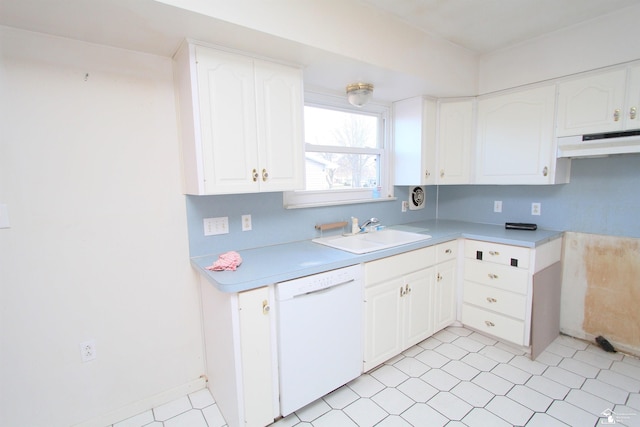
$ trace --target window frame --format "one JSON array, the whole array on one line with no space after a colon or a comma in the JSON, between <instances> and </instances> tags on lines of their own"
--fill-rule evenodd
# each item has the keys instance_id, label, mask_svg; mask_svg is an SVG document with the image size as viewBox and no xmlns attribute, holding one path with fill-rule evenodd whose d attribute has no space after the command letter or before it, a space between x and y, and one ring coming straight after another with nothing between
<instances>
[{"instance_id":1,"label":"window frame","mask_svg":"<svg viewBox=\"0 0 640 427\"><path fill-rule=\"evenodd\" d=\"M375 188L340 189L324 190L305 190L287 191L283 193L283 204L286 209L290 209L387 201L395 200L391 176L391 160L392 152L391 129L391 105L386 103L371 101L362 107L355 107L348 103L346 96L305 90L304 101L305 106L315 107L353 113L363 113L379 117L378 130L380 148L356 148L308 144L304 141L304 153L311 152L336 152L366 154L379 156L380 191L378 194Z\"/></svg>"}]
</instances>

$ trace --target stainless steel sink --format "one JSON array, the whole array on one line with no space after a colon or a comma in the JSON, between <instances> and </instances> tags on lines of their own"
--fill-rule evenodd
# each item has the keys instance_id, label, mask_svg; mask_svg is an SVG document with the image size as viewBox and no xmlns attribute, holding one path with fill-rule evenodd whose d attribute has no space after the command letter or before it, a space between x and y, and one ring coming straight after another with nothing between
<instances>
[{"instance_id":1,"label":"stainless steel sink","mask_svg":"<svg viewBox=\"0 0 640 427\"><path fill-rule=\"evenodd\" d=\"M385 229L380 231L344 236L345 235L317 238L312 241L316 243L353 253L361 254L394 247L429 239L433 236L410 232L391 229Z\"/></svg>"}]
</instances>

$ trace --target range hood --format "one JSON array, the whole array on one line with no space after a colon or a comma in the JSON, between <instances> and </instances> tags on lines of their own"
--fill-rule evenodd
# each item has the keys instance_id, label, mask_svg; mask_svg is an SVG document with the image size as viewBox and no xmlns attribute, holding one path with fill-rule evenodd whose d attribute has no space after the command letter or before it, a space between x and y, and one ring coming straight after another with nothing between
<instances>
[{"instance_id":1,"label":"range hood","mask_svg":"<svg viewBox=\"0 0 640 427\"><path fill-rule=\"evenodd\" d=\"M614 154L640 153L640 130L632 130L628 131L624 131L594 134L562 137L558 137L557 158L596 157L606 156Z\"/></svg>"}]
</instances>

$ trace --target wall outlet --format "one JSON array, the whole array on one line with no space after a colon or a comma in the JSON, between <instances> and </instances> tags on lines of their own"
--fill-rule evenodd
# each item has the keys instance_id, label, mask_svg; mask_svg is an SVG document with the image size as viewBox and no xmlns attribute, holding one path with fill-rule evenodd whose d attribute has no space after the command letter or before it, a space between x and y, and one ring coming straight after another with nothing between
<instances>
[{"instance_id":1,"label":"wall outlet","mask_svg":"<svg viewBox=\"0 0 640 427\"><path fill-rule=\"evenodd\" d=\"M242 215L241 219L242 221L242 231L248 231L252 230L252 219L250 214L245 214L247 215Z\"/></svg>"},{"instance_id":2,"label":"wall outlet","mask_svg":"<svg viewBox=\"0 0 640 427\"><path fill-rule=\"evenodd\" d=\"M96 340L89 340L81 343L80 345L81 359L83 362L87 362L96 359L97 355L96 350Z\"/></svg>"},{"instance_id":3,"label":"wall outlet","mask_svg":"<svg viewBox=\"0 0 640 427\"><path fill-rule=\"evenodd\" d=\"M204 218L204 235L207 236L213 235L228 234L229 232L228 217L219 217L215 218Z\"/></svg>"},{"instance_id":4,"label":"wall outlet","mask_svg":"<svg viewBox=\"0 0 640 427\"><path fill-rule=\"evenodd\" d=\"M407 201L402 201L401 211L403 212L407 212L409 206L409 202Z\"/></svg>"},{"instance_id":5,"label":"wall outlet","mask_svg":"<svg viewBox=\"0 0 640 427\"><path fill-rule=\"evenodd\" d=\"M531 215L535 215L537 216L541 215L541 203L537 202L533 202L531 206Z\"/></svg>"},{"instance_id":6,"label":"wall outlet","mask_svg":"<svg viewBox=\"0 0 640 427\"><path fill-rule=\"evenodd\" d=\"M499 213L502 212L502 201L494 201L494 211L495 213Z\"/></svg>"}]
</instances>

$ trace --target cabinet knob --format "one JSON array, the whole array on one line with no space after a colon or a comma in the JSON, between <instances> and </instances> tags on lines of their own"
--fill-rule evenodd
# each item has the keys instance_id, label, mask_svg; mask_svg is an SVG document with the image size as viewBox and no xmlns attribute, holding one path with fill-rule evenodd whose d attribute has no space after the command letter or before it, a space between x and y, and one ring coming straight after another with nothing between
<instances>
[{"instance_id":1,"label":"cabinet knob","mask_svg":"<svg viewBox=\"0 0 640 427\"><path fill-rule=\"evenodd\" d=\"M498 277L498 275L491 273L489 273L488 276L490 279L497 279Z\"/></svg>"},{"instance_id":2,"label":"cabinet knob","mask_svg":"<svg viewBox=\"0 0 640 427\"><path fill-rule=\"evenodd\" d=\"M257 182L258 176L259 176L257 171L258 170L254 169L252 171L252 178L253 182Z\"/></svg>"},{"instance_id":3,"label":"cabinet knob","mask_svg":"<svg viewBox=\"0 0 640 427\"><path fill-rule=\"evenodd\" d=\"M497 299L491 297L487 297L486 300L490 303L496 303L497 301Z\"/></svg>"},{"instance_id":4,"label":"cabinet knob","mask_svg":"<svg viewBox=\"0 0 640 427\"><path fill-rule=\"evenodd\" d=\"M426 178L430 177L430 173L427 169L425 172L425 177L428 177Z\"/></svg>"},{"instance_id":5,"label":"cabinet knob","mask_svg":"<svg viewBox=\"0 0 640 427\"><path fill-rule=\"evenodd\" d=\"M262 305L262 310L264 315L266 315L269 313L270 309L270 305L269 305L267 300L263 300Z\"/></svg>"},{"instance_id":6,"label":"cabinet knob","mask_svg":"<svg viewBox=\"0 0 640 427\"><path fill-rule=\"evenodd\" d=\"M544 177L548 176L548 167L545 166L543 169L543 175Z\"/></svg>"},{"instance_id":7,"label":"cabinet knob","mask_svg":"<svg viewBox=\"0 0 640 427\"><path fill-rule=\"evenodd\" d=\"M451 254L452 252L452 250L450 249L446 249L445 252L447 254Z\"/></svg>"},{"instance_id":8,"label":"cabinet knob","mask_svg":"<svg viewBox=\"0 0 640 427\"><path fill-rule=\"evenodd\" d=\"M437 275L437 281L441 281L443 278L443 277L439 272Z\"/></svg>"},{"instance_id":9,"label":"cabinet knob","mask_svg":"<svg viewBox=\"0 0 640 427\"><path fill-rule=\"evenodd\" d=\"M268 177L268 174L265 168L264 170L263 168L262 173L262 178L263 182L267 181Z\"/></svg>"},{"instance_id":10,"label":"cabinet knob","mask_svg":"<svg viewBox=\"0 0 640 427\"><path fill-rule=\"evenodd\" d=\"M440 177L443 178L444 178L445 174L444 170L441 170L440 173Z\"/></svg>"},{"instance_id":11,"label":"cabinet knob","mask_svg":"<svg viewBox=\"0 0 640 427\"><path fill-rule=\"evenodd\" d=\"M620 117L620 109L615 109L614 111L613 118L615 122L619 121Z\"/></svg>"},{"instance_id":12,"label":"cabinet knob","mask_svg":"<svg viewBox=\"0 0 640 427\"><path fill-rule=\"evenodd\" d=\"M631 107L630 109L629 116L632 120L636 119L637 115L637 108L635 107Z\"/></svg>"},{"instance_id":13,"label":"cabinet knob","mask_svg":"<svg viewBox=\"0 0 640 427\"><path fill-rule=\"evenodd\" d=\"M498 256L501 254L497 251L489 251L489 254L493 256Z\"/></svg>"},{"instance_id":14,"label":"cabinet knob","mask_svg":"<svg viewBox=\"0 0 640 427\"><path fill-rule=\"evenodd\" d=\"M490 327L494 327L496 325L493 322L486 320L485 321L486 326Z\"/></svg>"}]
</instances>

